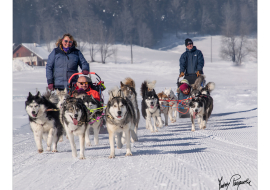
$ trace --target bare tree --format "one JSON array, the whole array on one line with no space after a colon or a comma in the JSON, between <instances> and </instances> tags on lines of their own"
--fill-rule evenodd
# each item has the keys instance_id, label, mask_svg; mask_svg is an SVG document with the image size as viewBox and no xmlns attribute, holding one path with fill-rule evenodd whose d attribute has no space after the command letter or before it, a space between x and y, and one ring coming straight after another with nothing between
<instances>
[{"instance_id":1,"label":"bare tree","mask_svg":"<svg viewBox=\"0 0 270 190\"><path fill-rule=\"evenodd\" d=\"M207 6L203 6L202 9L201 27L201 32L204 33L209 33L207 32L211 33L211 31L215 29L215 26L212 21L211 16L209 12L206 7Z\"/></svg>"},{"instance_id":2,"label":"bare tree","mask_svg":"<svg viewBox=\"0 0 270 190\"><path fill-rule=\"evenodd\" d=\"M134 27L134 19L132 17L130 12L127 7L127 3L128 2L124 3L124 9L120 16L119 20L119 24L121 28L123 34L124 44L128 44L126 43L130 42L131 52L131 63L133 63L133 59L132 42L133 37L132 35Z\"/></svg>"},{"instance_id":3,"label":"bare tree","mask_svg":"<svg viewBox=\"0 0 270 190\"><path fill-rule=\"evenodd\" d=\"M152 44L152 40L153 36L150 30L147 26L146 23L138 23L137 25L137 29L139 38L139 42L140 46L147 47L151 46Z\"/></svg>"},{"instance_id":4,"label":"bare tree","mask_svg":"<svg viewBox=\"0 0 270 190\"><path fill-rule=\"evenodd\" d=\"M109 31L103 26L104 27L100 28L99 49L101 56L101 61L104 65L106 60L106 59L112 55L113 55L114 51L113 52L114 37L113 33L110 29Z\"/></svg>"},{"instance_id":5,"label":"bare tree","mask_svg":"<svg viewBox=\"0 0 270 190\"><path fill-rule=\"evenodd\" d=\"M257 60L257 38L253 39L248 42L247 49L249 53L249 55Z\"/></svg>"}]
</instances>

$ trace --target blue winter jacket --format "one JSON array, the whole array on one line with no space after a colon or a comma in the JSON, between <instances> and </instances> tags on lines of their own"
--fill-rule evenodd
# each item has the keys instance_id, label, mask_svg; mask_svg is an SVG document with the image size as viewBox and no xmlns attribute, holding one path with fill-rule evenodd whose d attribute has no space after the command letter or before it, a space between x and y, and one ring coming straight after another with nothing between
<instances>
[{"instance_id":1,"label":"blue winter jacket","mask_svg":"<svg viewBox=\"0 0 270 190\"><path fill-rule=\"evenodd\" d=\"M199 50L197 50L196 46L192 46L194 47L190 50L186 48L186 52L184 52L181 56L179 60L180 64L179 63L180 69L180 73L183 72L184 72L186 76L194 74L198 71L201 73L199 74L203 74L204 60L204 58L202 52Z\"/></svg>"},{"instance_id":2,"label":"blue winter jacket","mask_svg":"<svg viewBox=\"0 0 270 190\"><path fill-rule=\"evenodd\" d=\"M63 89L68 87L68 81L72 74L77 73L78 73L78 67L79 65L82 70L86 70L89 71L89 65L80 51L73 46L74 47L71 47L67 53L66 53L60 49L60 47L55 48L50 54L47 61L46 69L46 73L47 83L50 84L54 84L54 88L58 88ZM77 75L72 78L72 83L77 81L78 77L78 75Z\"/></svg>"}]
</instances>

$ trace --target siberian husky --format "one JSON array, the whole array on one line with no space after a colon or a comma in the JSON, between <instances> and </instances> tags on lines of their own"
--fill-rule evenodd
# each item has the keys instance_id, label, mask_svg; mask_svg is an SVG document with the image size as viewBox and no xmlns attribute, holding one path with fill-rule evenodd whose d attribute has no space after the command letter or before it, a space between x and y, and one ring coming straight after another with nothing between
<instances>
[{"instance_id":1,"label":"siberian husky","mask_svg":"<svg viewBox=\"0 0 270 190\"><path fill-rule=\"evenodd\" d=\"M120 89L115 88L115 89L109 91L109 95L110 95L107 105L105 113L106 117L106 124L109 135L109 139L111 152L109 158L114 158L115 156L115 146L114 148L115 140L115 133L117 136L117 147L120 148L122 147L121 137L121 133L125 132L126 138L126 148L127 146L126 156L130 156L132 155L131 151L130 140L130 130L134 130L134 125L135 127L136 121L135 114L132 102L127 98L126 99ZM131 138L135 139L138 137L133 137ZM132 133L132 135L137 135L134 133Z\"/></svg>"},{"instance_id":2,"label":"siberian husky","mask_svg":"<svg viewBox=\"0 0 270 190\"><path fill-rule=\"evenodd\" d=\"M170 119L172 123L176 122L177 114L177 101L170 101L169 104L170 107L169 108L168 114ZM174 93L171 89L170 87L169 89L165 89L164 92L167 96L168 96L169 100L178 100L178 99Z\"/></svg>"},{"instance_id":3,"label":"siberian husky","mask_svg":"<svg viewBox=\"0 0 270 190\"><path fill-rule=\"evenodd\" d=\"M87 126L88 120L88 116L87 109L82 100L78 98L79 99L72 97L68 97L63 104L63 116L62 114L64 126L69 139L72 151L72 155L73 157L77 157L77 152L75 143L74 139L74 135L79 136L80 146L80 159L85 159L84 151L85 149L85 134Z\"/></svg>"},{"instance_id":4,"label":"siberian husky","mask_svg":"<svg viewBox=\"0 0 270 190\"><path fill-rule=\"evenodd\" d=\"M58 98L58 101L57 106L59 110L60 116L59 114L60 118L60 121L63 126L64 126L62 119L63 111L63 106L62 106L65 101L68 97L70 97L68 93L67 94L67 90L65 87L64 91L59 91L57 88L56 93L56 94ZM63 135L65 135L66 135L65 129L64 128L63 134L62 136L61 134L59 141L62 142L63 140Z\"/></svg>"},{"instance_id":5,"label":"siberian husky","mask_svg":"<svg viewBox=\"0 0 270 190\"><path fill-rule=\"evenodd\" d=\"M200 95L193 98L189 104L189 111L192 124L192 131L195 131L195 126L194 121L196 117L198 118L198 122L201 130L206 128L206 124L210 116L213 109L213 100L211 96L207 95Z\"/></svg>"},{"instance_id":6,"label":"siberian husky","mask_svg":"<svg viewBox=\"0 0 270 190\"><path fill-rule=\"evenodd\" d=\"M159 127L163 127L162 121L161 118L161 112L159 103L159 99L154 89L156 81L150 82L144 81L141 86L141 94L142 96L141 109L143 117L146 119L146 127L148 130L149 128L151 132L156 132L158 131L156 127L156 119L158 120L160 124ZM155 119L154 120L154 130L151 122L151 118Z\"/></svg>"},{"instance_id":7,"label":"siberian husky","mask_svg":"<svg viewBox=\"0 0 270 190\"><path fill-rule=\"evenodd\" d=\"M103 109L96 109L102 107L101 103L95 99L92 95L87 95L82 98L82 99L85 105L88 109L88 114L89 114L88 118L90 118L90 122L87 125L86 133L85 134L85 138L86 144L87 146L91 146L90 140L89 137L90 127L92 127L94 132L94 139L95 145L98 145L99 141L99 139L98 137L100 129L103 119L102 117Z\"/></svg>"},{"instance_id":8,"label":"siberian husky","mask_svg":"<svg viewBox=\"0 0 270 190\"><path fill-rule=\"evenodd\" d=\"M25 107L26 111L29 116L30 125L32 130L34 134L34 137L39 154L43 152L42 139L46 141L47 143L47 151L51 151L51 144L52 146L52 152L57 152L57 144L59 140L59 137L62 135L63 131L63 127L59 119L59 111L57 111L57 107L43 96L41 96L39 91L34 97L29 91L29 94L25 103Z\"/></svg>"},{"instance_id":9,"label":"siberian husky","mask_svg":"<svg viewBox=\"0 0 270 190\"><path fill-rule=\"evenodd\" d=\"M168 126L168 116L169 106L169 102L168 102L164 100L169 100L168 96L162 91L162 92L157 94L157 95L159 99L159 101L161 113L163 113L165 118L165 126ZM156 122L156 126L159 126L159 123L157 119ZM163 124L163 121L162 122Z\"/></svg>"},{"instance_id":10,"label":"siberian husky","mask_svg":"<svg viewBox=\"0 0 270 190\"><path fill-rule=\"evenodd\" d=\"M202 87L201 85L205 80L206 76L205 75L201 75L195 80L194 84L191 85L191 88L190 97L195 97L202 94L209 95L213 91L215 87L215 83L213 82L209 82L204 86L206 87Z\"/></svg>"},{"instance_id":11,"label":"siberian husky","mask_svg":"<svg viewBox=\"0 0 270 190\"><path fill-rule=\"evenodd\" d=\"M140 116L140 112L138 107L137 98L137 94L135 88L135 84L134 80L128 77L122 82L124 83L120 82L122 93L123 91L124 97L125 97L129 99L132 102L135 113L136 122L135 125L134 130L135 131L131 130L131 133L134 133L137 134L132 136L137 136L138 124L139 124ZM132 137L131 142L138 141L138 139L134 139Z\"/></svg>"}]
</instances>

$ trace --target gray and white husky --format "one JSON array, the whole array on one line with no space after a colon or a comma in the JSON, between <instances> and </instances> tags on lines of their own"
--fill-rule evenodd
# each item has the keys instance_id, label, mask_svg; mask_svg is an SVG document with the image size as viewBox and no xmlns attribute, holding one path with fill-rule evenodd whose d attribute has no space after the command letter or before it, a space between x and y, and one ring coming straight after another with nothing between
<instances>
[{"instance_id":1,"label":"gray and white husky","mask_svg":"<svg viewBox=\"0 0 270 190\"><path fill-rule=\"evenodd\" d=\"M85 159L84 150L85 152L85 134L87 126L88 120L88 116L87 109L82 100L71 97L68 97L63 104L63 113L62 118L67 135L70 142L71 147L72 151L72 155L73 157L77 157L77 152L75 143L74 139L74 135L79 137L80 149L80 154L79 158L81 159Z\"/></svg>"},{"instance_id":2,"label":"gray and white husky","mask_svg":"<svg viewBox=\"0 0 270 190\"><path fill-rule=\"evenodd\" d=\"M103 119L102 117L103 109L96 109L102 107L101 103L95 99L92 95L85 95L87 96L83 96L82 99L85 105L88 109L88 117L90 120L87 125L85 136L86 145L91 147L91 143L89 137L90 127L92 127L94 132L94 139L95 145L98 145L99 141L99 139L98 137L100 129Z\"/></svg>"},{"instance_id":3,"label":"gray and white husky","mask_svg":"<svg viewBox=\"0 0 270 190\"><path fill-rule=\"evenodd\" d=\"M170 101L169 104L170 107L169 108L168 114L170 119L172 123L176 122L177 114L177 101ZM170 87L169 89L165 89L164 92L168 97L169 100L178 100L178 99L174 93L171 89Z\"/></svg>"},{"instance_id":4,"label":"gray and white husky","mask_svg":"<svg viewBox=\"0 0 270 190\"><path fill-rule=\"evenodd\" d=\"M201 75L195 80L194 84L191 85L191 88L190 97L195 97L202 94L209 95L210 95L210 94L215 88L215 83L213 82L209 82L204 86L206 87L202 87L201 84L204 80L205 81L206 76L205 75Z\"/></svg>"},{"instance_id":5,"label":"gray and white husky","mask_svg":"<svg viewBox=\"0 0 270 190\"><path fill-rule=\"evenodd\" d=\"M126 99L120 89L115 88L115 89L109 91L109 95L110 95L105 112L106 118L106 124L109 135L110 148L111 152L109 158L114 158L115 156L115 146L114 148L115 140L115 133L117 136L117 147L120 148L123 146L121 140L121 133L125 132L126 140L126 148L127 146L126 156L130 156L132 155L131 151L130 140L130 131L133 130L136 123L135 114L132 102L127 98ZM136 136L131 138L136 139Z\"/></svg>"},{"instance_id":6,"label":"gray and white husky","mask_svg":"<svg viewBox=\"0 0 270 190\"><path fill-rule=\"evenodd\" d=\"M57 106L59 110L60 115L59 115L60 117L60 121L63 126L62 116L63 114L63 104L68 97L70 97L68 93L67 94L67 90L65 87L64 91L59 91L57 88L56 93L58 99ZM62 136L61 134L59 141L62 142L63 140L63 135L66 135L65 129Z\"/></svg>"},{"instance_id":7,"label":"gray and white husky","mask_svg":"<svg viewBox=\"0 0 270 190\"><path fill-rule=\"evenodd\" d=\"M143 117L146 119L146 129L150 129L151 132L156 132L158 131L156 127L156 119L158 120L160 124L159 127L163 127L162 121L161 118L161 112L159 103L159 99L154 89L156 81L151 82L145 81L144 81L141 86L141 94L142 96L141 109ZM151 122L151 118L155 119L154 120L154 130Z\"/></svg>"},{"instance_id":8,"label":"gray and white husky","mask_svg":"<svg viewBox=\"0 0 270 190\"><path fill-rule=\"evenodd\" d=\"M59 140L59 137L62 135L63 131L63 127L59 119L59 111L57 111L57 107L43 96L41 96L39 91L34 97L29 91L29 94L25 103L25 108L29 118L31 128L34 134L34 137L39 154L43 152L42 139L46 141L47 145L47 151L51 151L51 144L52 146L52 152L57 152L57 144Z\"/></svg>"},{"instance_id":9,"label":"gray and white husky","mask_svg":"<svg viewBox=\"0 0 270 190\"><path fill-rule=\"evenodd\" d=\"M135 84L134 80L129 77L128 77L122 82L124 83L120 82L121 89L124 95L124 97L128 98L131 102L132 102L135 114L136 121L135 123L134 130L135 131L131 130L131 133L135 133L137 135L131 135L133 136L137 136L138 124L139 124L140 116L140 112L138 107L137 96L136 90L135 88ZM137 141L139 140L137 139L130 138L132 142Z\"/></svg>"}]
</instances>

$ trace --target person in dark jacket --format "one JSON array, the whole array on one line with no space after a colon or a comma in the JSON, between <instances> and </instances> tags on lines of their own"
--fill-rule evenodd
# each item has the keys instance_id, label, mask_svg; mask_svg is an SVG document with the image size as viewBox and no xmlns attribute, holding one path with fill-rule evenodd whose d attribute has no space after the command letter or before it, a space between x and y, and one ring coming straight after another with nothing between
<instances>
[{"instance_id":1,"label":"person in dark jacket","mask_svg":"<svg viewBox=\"0 0 270 190\"><path fill-rule=\"evenodd\" d=\"M89 75L89 64L88 64L80 50L76 49L77 43L74 39L70 34L64 34L62 38L59 39L56 43L57 48L54 49L50 54L47 61L46 70L46 76L49 90L59 89L57 90L63 90L68 87L68 81L72 74L77 73L78 73L78 66L82 69L82 73L85 75ZM78 76L74 76L71 81L71 83L76 83Z\"/></svg>"},{"instance_id":2,"label":"person in dark jacket","mask_svg":"<svg viewBox=\"0 0 270 190\"><path fill-rule=\"evenodd\" d=\"M180 63L180 73L179 78L186 76L183 78L189 80L189 84L193 84L197 78L201 74L203 74L204 60L204 58L202 52L195 47L197 46L193 46L193 43L191 39L187 38L185 41L186 50L181 56L179 61Z\"/></svg>"}]
</instances>

